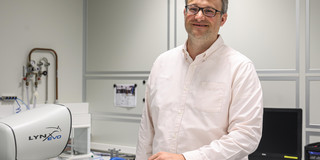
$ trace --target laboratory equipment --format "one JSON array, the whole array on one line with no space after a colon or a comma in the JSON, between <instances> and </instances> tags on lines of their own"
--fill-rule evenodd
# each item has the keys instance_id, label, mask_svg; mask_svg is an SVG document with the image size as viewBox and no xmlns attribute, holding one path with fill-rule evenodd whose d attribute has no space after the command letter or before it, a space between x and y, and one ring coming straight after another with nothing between
<instances>
[{"instance_id":1,"label":"laboratory equipment","mask_svg":"<svg viewBox=\"0 0 320 160\"><path fill-rule=\"evenodd\" d=\"M70 110L66 107L61 105L52 104L30 110L1 119L0 120L0 160L18 160L22 159L33 160L41 160L56 157L62 153L67 144L68 140L70 136L72 124L72 118Z\"/></svg>"},{"instance_id":2,"label":"laboratory equipment","mask_svg":"<svg viewBox=\"0 0 320 160\"><path fill-rule=\"evenodd\" d=\"M90 145L91 127L91 117L89 113L88 112L89 107L88 103L77 103L75 104L66 104L70 110L72 114L72 128L70 136L68 142L67 146L63 152L59 157L60 158L64 160L70 160L89 159L93 157L93 156Z\"/></svg>"},{"instance_id":3,"label":"laboratory equipment","mask_svg":"<svg viewBox=\"0 0 320 160\"><path fill-rule=\"evenodd\" d=\"M29 81L30 83L32 77L34 77L34 83L35 91L33 95L34 100L34 104L33 107L35 107L37 98L38 96L38 92L37 90L39 82L38 82L41 78L42 75L47 76L46 81L46 98L45 103L48 103L48 68L50 64L46 58L44 57L40 59L38 63L36 63L36 61L31 59L31 55L36 52L39 51L43 51L51 53L54 55L55 61L55 99L54 103L58 105L58 58L57 54L53 49L43 48L35 48L30 51L28 58L28 62L27 67L23 69L23 80L26 81L26 90L27 94L28 106L30 105L29 98ZM42 69L42 65L44 65L46 69L44 72Z\"/></svg>"},{"instance_id":4,"label":"laboratory equipment","mask_svg":"<svg viewBox=\"0 0 320 160\"><path fill-rule=\"evenodd\" d=\"M63 159L70 160L86 159L94 157L90 150L90 141L90 129L89 127L81 126L73 126L72 129L71 134L69 138L67 146L60 156L59 157Z\"/></svg>"},{"instance_id":5,"label":"laboratory equipment","mask_svg":"<svg viewBox=\"0 0 320 160\"><path fill-rule=\"evenodd\" d=\"M317 143L312 143L305 146L305 160L319 160L320 158L320 142L315 142Z\"/></svg>"}]
</instances>

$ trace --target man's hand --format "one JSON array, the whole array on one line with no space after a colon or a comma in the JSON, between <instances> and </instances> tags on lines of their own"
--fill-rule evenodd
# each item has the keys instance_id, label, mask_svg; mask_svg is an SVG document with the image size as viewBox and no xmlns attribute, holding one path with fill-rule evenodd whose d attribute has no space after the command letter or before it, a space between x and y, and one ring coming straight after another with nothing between
<instances>
[{"instance_id":1,"label":"man's hand","mask_svg":"<svg viewBox=\"0 0 320 160\"><path fill-rule=\"evenodd\" d=\"M148 158L148 160L185 160L184 156L181 154L177 154L165 152L159 152L155 154Z\"/></svg>"}]
</instances>

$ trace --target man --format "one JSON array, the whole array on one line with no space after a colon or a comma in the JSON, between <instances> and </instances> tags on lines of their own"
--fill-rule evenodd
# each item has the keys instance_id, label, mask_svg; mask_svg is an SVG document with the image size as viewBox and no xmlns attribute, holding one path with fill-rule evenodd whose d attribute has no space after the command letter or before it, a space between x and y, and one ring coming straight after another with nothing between
<instances>
[{"instance_id":1,"label":"man","mask_svg":"<svg viewBox=\"0 0 320 160\"><path fill-rule=\"evenodd\" d=\"M222 38L218 33L220 28L227 21L227 12L228 0L186 0L186 7L184 11L185 27L188 34L188 38L185 44L162 54L155 61L148 80L146 91L146 104L142 117L139 134L139 141L137 147L136 160L143 160L247 160L249 154L255 150L259 143L261 137L263 108L262 103L262 92L261 85L252 62L240 53L225 45Z\"/></svg>"}]
</instances>

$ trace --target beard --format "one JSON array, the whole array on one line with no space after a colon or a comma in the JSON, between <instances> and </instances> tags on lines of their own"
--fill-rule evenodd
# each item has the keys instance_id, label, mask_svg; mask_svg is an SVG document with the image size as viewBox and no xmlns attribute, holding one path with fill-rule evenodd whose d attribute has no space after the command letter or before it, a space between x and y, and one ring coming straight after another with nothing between
<instances>
[{"instance_id":1,"label":"beard","mask_svg":"<svg viewBox=\"0 0 320 160\"><path fill-rule=\"evenodd\" d=\"M214 38L214 31L211 25L207 22L201 21L203 22L191 21L189 22L185 22L185 28L188 34L188 37L193 39L204 40L208 40ZM193 25L196 24L200 24L201 26L200 28L199 25Z\"/></svg>"}]
</instances>

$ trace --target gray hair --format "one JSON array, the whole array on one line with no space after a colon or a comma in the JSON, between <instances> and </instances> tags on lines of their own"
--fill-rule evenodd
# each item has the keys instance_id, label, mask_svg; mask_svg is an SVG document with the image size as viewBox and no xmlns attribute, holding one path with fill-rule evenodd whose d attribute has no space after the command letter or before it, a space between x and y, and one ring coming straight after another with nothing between
<instances>
[{"instance_id":1,"label":"gray hair","mask_svg":"<svg viewBox=\"0 0 320 160\"><path fill-rule=\"evenodd\" d=\"M222 14L227 13L228 7L228 0L221 0L222 2L222 11L221 9ZM185 0L185 4L187 5L188 1L189 0Z\"/></svg>"}]
</instances>

